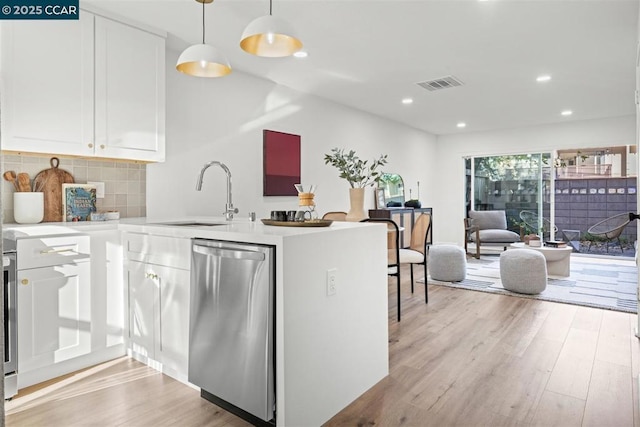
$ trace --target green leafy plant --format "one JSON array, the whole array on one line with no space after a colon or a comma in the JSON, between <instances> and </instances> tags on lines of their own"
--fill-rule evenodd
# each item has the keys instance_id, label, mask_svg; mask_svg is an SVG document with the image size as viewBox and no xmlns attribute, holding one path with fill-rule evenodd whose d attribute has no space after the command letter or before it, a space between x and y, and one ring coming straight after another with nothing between
<instances>
[{"instance_id":1,"label":"green leafy plant","mask_svg":"<svg viewBox=\"0 0 640 427\"><path fill-rule=\"evenodd\" d=\"M330 154L325 154L324 160L325 164L329 164L337 168L340 173L340 178L346 179L352 188L362 188L378 182L381 177L381 173L377 169L387 164L387 155L381 155L378 159L374 159L370 164L368 160L362 160L356 155L354 149L346 153L344 149L333 148Z\"/></svg>"}]
</instances>

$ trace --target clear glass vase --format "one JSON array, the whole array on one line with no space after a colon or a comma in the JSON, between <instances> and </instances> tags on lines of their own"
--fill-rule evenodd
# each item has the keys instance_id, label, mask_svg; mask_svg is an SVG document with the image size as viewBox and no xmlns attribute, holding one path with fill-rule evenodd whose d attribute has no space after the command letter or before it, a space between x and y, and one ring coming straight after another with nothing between
<instances>
[{"instance_id":1,"label":"clear glass vase","mask_svg":"<svg viewBox=\"0 0 640 427\"><path fill-rule=\"evenodd\" d=\"M316 211L316 207L314 199L315 193L316 185L293 184L298 192L299 202L299 210L305 212L305 219L312 220L318 219L318 215Z\"/></svg>"}]
</instances>

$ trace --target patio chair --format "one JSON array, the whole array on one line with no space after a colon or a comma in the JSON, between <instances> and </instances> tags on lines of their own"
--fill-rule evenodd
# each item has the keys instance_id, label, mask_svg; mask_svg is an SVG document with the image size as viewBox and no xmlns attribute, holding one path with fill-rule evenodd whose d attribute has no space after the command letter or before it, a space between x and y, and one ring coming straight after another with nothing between
<instances>
[{"instance_id":1,"label":"patio chair","mask_svg":"<svg viewBox=\"0 0 640 427\"><path fill-rule=\"evenodd\" d=\"M505 211L492 210L488 211L476 211L470 210L468 218L464 218L465 232L465 253L469 253L468 248L469 243L475 244L475 254L470 254L479 260L480 256L480 250L481 246L496 246L503 247L505 251L510 244L521 241L519 235L507 229L506 215Z\"/></svg>"},{"instance_id":2,"label":"patio chair","mask_svg":"<svg viewBox=\"0 0 640 427\"><path fill-rule=\"evenodd\" d=\"M630 217L628 213L623 213L608 218L595 224L586 231L593 236L603 238L606 243L606 251L608 254L608 243L614 239L617 239L622 252L625 252L619 237L624 229L631 221ZM591 249L592 240L589 241L588 251Z\"/></svg>"},{"instance_id":3,"label":"patio chair","mask_svg":"<svg viewBox=\"0 0 640 427\"><path fill-rule=\"evenodd\" d=\"M539 228L539 215L535 212L526 210L522 210L519 215L522 222L528 228L534 233L532 234L538 234ZM546 218L542 218L542 232L544 236L549 236L551 229L551 222ZM554 233L557 233L558 229L555 225L553 228Z\"/></svg>"}]
</instances>

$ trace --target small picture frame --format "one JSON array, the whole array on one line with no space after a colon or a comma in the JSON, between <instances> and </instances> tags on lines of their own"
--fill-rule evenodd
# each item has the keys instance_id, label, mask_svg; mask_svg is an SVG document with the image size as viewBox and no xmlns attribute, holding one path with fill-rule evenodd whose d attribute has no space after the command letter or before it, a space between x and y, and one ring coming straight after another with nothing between
<instances>
[{"instance_id":1,"label":"small picture frame","mask_svg":"<svg viewBox=\"0 0 640 427\"><path fill-rule=\"evenodd\" d=\"M375 193L376 209L382 209L386 208L386 205L384 193L384 189L382 188L375 188Z\"/></svg>"}]
</instances>

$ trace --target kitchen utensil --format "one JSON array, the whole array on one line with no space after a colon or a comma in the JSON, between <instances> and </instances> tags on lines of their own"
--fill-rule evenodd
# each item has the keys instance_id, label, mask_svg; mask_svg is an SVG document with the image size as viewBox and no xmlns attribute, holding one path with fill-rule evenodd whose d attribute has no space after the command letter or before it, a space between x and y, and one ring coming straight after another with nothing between
<instances>
[{"instance_id":1,"label":"kitchen utensil","mask_svg":"<svg viewBox=\"0 0 640 427\"><path fill-rule=\"evenodd\" d=\"M333 221L331 220L325 220L321 219L300 221L279 221L268 219L261 219L261 222L266 225L274 226L295 227L326 227L331 225Z\"/></svg>"},{"instance_id":2,"label":"kitchen utensil","mask_svg":"<svg viewBox=\"0 0 640 427\"><path fill-rule=\"evenodd\" d=\"M18 188L20 192L31 192L31 181L28 173L27 173L22 172L17 174L17 182Z\"/></svg>"},{"instance_id":3,"label":"kitchen utensil","mask_svg":"<svg viewBox=\"0 0 640 427\"><path fill-rule=\"evenodd\" d=\"M19 191L18 185L16 180L17 178L15 171L10 170L12 171L5 171L3 174L3 178L7 181L11 183L16 191Z\"/></svg>"},{"instance_id":4,"label":"kitchen utensil","mask_svg":"<svg viewBox=\"0 0 640 427\"><path fill-rule=\"evenodd\" d=\"M47 181L47 179L44 179L37 181L34 179L32 182L32 191L35 192L41 192L43 191Z\"/></svg>"},{"instance_id":5,"label":"kitchen utensil","mask_svg":"<svg viewBox=\"0 0 640 427\"><path fill-rule=\"evenodd\" d=\"M43 170L37 174L33 181L36 188L41 188L44 195L44 222L61 222L63 217L62 206L62 184L67 183L75 183L73 175L67 171L58 168L60 160L56 157L51 157L50 162L51 168Z\"/></svg>"}]
</instances>

